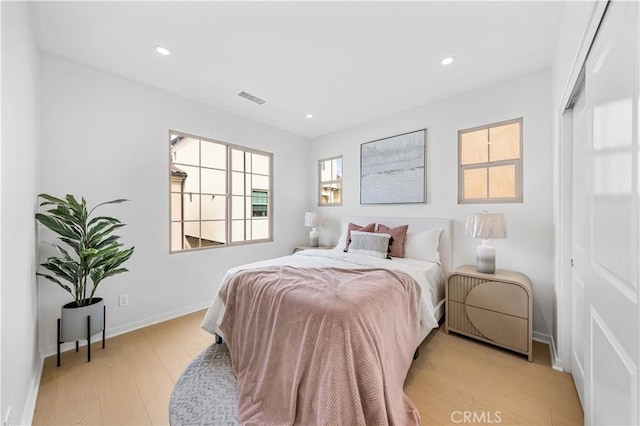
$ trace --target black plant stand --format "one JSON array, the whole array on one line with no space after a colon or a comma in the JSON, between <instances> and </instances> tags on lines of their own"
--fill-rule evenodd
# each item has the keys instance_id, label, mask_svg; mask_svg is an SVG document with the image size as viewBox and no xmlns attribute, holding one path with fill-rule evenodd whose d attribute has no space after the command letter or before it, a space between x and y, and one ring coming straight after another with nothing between
<instances>
[{"instance_id":1,"label":"black plant stand","mask_svg":"<svg viewBox=\"0 0 640 426\"><path fill-rule=\"evenodd\" d=\"M91 337L90 333L91 327L91 316L87 316L87 362L91 362ZM65 342L61 341L61 320L59 317L57 320L57 367L60 367L60 345ZM103 318L102 341L102 348L105 349L105 341L106 319L106 306L103 306ZM79 341L75 340L76 348L76 352L80 351L79 350Z\"/></svg>"}]
</instances>

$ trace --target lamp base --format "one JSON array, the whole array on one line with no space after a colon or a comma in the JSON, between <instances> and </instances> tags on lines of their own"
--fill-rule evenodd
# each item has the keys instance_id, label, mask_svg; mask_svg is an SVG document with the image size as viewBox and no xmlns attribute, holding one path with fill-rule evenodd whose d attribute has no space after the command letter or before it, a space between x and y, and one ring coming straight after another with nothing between
<instances>
[{"instance_id":1,"label":"lamp base","mask_svg":"<svg viewBox=\"0 0 640 426\"><path fill-rule=\"evenodd\" d=\"M478 272L490 274L495 274L495 248L489 245L488 244L488 240L483 240L482 244L476 247L476 268Z\"/></svg>"},{"instance_id":2,"label":"lamp base","mask_svg":"<svg viewBox=\"0 0 640 426\"><path fill-rule=\"evenodd\" d=\"M316 228L312 228L312 229L309 234L309 245L312 247L318 247L319 245L319 233Z\"/></svg>"}]
</instances>

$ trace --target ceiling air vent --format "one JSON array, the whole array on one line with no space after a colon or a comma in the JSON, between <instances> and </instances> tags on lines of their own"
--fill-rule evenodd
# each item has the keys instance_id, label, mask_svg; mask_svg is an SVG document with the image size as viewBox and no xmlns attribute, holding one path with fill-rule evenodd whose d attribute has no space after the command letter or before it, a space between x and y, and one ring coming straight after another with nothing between
<instances>
[{"instance_id":1,"label":"ceiling air vent","mask_svg":"<svg viewBox=\"0 0 640 426\"><path fill-rule=\"evenodd\" d=\"M258 104L261 105L263 104L267 101L263 99L253 95L244 91L242 91L237 95L243 98Z\"/></svg>"}]
</instances>

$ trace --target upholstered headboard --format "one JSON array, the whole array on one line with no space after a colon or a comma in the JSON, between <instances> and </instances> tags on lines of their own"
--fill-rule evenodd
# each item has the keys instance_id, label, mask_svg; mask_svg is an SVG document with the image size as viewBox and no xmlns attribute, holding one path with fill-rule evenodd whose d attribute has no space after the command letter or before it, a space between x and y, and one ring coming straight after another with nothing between
<instances>
[{"instance_id":1,"label":"upholstered headboard","mask_svg":"<svg viewBox=\"0 0 640 426\"><path fill-rule=\"evenodd\" d=\"M440 260L445 276L449 274L452 268L452 223L451 219L428 218L406 217L343 217L341 223L341 227L343 227L351 222L362 225L373 222L377 224L381 223L389 227L394 227L407 224L410 231L422 231L432 229L442 229L439 244Z\"/></svg>"}]
</instances>

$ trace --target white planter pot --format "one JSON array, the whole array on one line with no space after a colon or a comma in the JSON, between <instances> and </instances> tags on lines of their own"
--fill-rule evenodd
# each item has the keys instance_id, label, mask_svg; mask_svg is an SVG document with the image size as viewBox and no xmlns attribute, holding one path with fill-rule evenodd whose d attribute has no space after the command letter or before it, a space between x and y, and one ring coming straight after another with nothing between
<instances>
[{"instance_id":1,"label":"white planter pot","mask_svg":"<svg viewBox=\"0 0 640 426\"><path fill-rule=\"evenodd\" d=\"M89 337L101 332L104 328L104 303L103 299L93 297L91 305L81 306L77 306L76 301L68 303L61 308L61 342L69 342L87 339L87 317L91 316L90 325L90 330Z\"/></svg>"}]
</instances>

